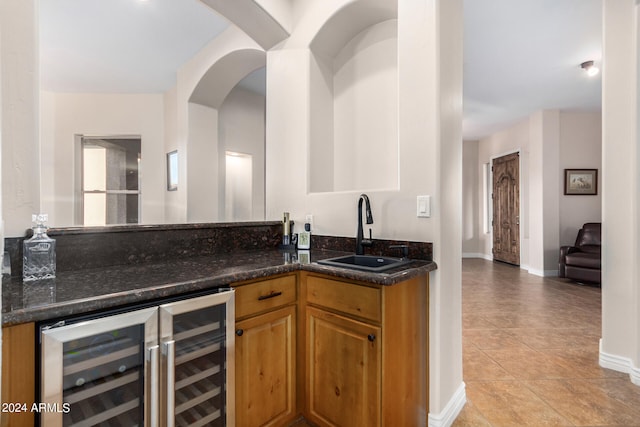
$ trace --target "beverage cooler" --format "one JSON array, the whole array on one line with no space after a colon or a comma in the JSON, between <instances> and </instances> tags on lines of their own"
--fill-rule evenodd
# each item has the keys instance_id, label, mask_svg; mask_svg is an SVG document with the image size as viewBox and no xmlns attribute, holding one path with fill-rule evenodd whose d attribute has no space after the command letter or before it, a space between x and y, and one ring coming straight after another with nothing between
<instances>
[{"instance_id":1,"label":"beverage cooler","mask_svg":"<svg viewBox=\"0 0 640 427\"><path fill-rule=\"evenodd\" d=\"M234 290L225 289L220 292L128 311L100 315L94 318L72 319L40 325L41 352L40 385L40 401L57 410L49 410L40 414L40 422L43 427L60 426L233 426L235 422L234 377Z\"/></svg>"}]
</instances>

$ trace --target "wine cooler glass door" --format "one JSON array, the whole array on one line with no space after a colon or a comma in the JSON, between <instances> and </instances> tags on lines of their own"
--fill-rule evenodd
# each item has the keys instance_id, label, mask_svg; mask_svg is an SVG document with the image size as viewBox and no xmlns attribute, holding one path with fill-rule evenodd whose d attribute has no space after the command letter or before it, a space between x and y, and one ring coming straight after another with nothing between
<instances>
[{"instance_id":1,"label":"wine cooler glass door","mask_svg":"<svg viewBox=\"0 0 640 427\"><path fill-rule=\"evenodd\" d=\"M152 425L151 404L145 405L145 398L149 403L157 393L150 393L146 378L149 373L158 371L152 365L153 353L157 354L157 308L114 315L50 329L42 331L42 401L51 405L41 416L42 426L139 426Z\"/></svg>"},{"instance_id":2,"label":"wine cooler glass door","mask_svg":"<svg viewBox=\"0 0 640 427\"><path fill-rule=\"evenodd\" d=\"M160 306L160 332L161 336L163 384L164 407L162 412L166 417L166 426L220 426L233 425L234 404L233 379L234 311L233 290L224 293L206 296Z\"/></svg>"}]
</instances>

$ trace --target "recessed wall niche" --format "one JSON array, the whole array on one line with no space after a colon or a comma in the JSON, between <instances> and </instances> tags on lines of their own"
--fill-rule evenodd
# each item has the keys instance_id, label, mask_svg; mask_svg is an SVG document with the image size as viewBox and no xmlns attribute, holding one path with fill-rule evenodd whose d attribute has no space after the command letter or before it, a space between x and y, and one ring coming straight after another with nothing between
<instances>
[{"instance_id":1,"label":"recessed wall niche","mask_svg":"<svg viewBox=\"0 0 640 427\"><path fill-rule=\"evenodd\" d=\"M357 2L337 13L320 30L311 44L310 85L310 169L309 192L325 192L379 190L398 190L398 140L397 3L386 0L371 8L371 2Z\"/></svg>"}]
</instances>

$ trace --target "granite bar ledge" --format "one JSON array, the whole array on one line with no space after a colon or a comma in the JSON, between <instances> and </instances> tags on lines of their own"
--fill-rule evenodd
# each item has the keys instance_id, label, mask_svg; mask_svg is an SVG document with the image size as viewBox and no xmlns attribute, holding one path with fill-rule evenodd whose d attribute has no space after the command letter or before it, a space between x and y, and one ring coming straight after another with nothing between
<instances>
[{"instance_id":1,"label":"granite bar ledge","mask_svg":"<svg viewBox=\"0 0 640 427\"><path fill-rule=\"evenodd\" d=\"M96 313L106 310L142 304L213 289L241 281L254 280L301 270L329 275L334 277L384 285L393 285L419 275L423 275L438 268L431 258L431 243L396 241L377 241L371 253L378 255L397 255L385 251L390 244L409 244L412 263L381 273L373 273L317 264L318 260L354 253L355 239L313 235L309 263L300 263L295 252L283 252L276 248L281 239L279 222L221 225L160 226L150 229L155 234L168 232L174 239L162 239L157 236L139 234L144 226L127 227L123 230L106 230L99 233L109 233L105 240L113 244L113 233L128 233L133 240L165 242L169 245L176 245L175 231L182 233L177 239L182 248L188 245L179 239L186 239L193 243L188 255L164 255L159 245L154 255L142 263L138 254L132 258L116 254L116 260L102 260L101 266L86 268L92 264L79 259L79 263L83 268L63 268L53 280L24 284L18 275L2 277L2 326ZM66 236L86 236L97 231L81 229L76 231L63 230ZM224 243L219 245L208 237L190 240L192 236L216 235ZM126 250L138 250L145 247L136 243L130 244L125 241ZM73 239L64 242L73 249ZM244 244L239 236L245 236L247 240ZM236 240L231 243L227 240L232 236ZM259 241L257 249L255 241L257 235ZM63 234L51 233L58 238ZM13 242L15 248L18 242Z\"/></svg>"}]
</instances>

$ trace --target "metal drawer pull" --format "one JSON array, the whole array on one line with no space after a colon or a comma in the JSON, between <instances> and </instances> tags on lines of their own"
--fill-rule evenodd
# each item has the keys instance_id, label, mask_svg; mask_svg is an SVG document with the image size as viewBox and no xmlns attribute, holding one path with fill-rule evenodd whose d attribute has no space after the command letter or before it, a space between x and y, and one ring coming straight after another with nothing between
<instances>
[{"instance_id":1,"label":"metal drawer pull","mask_svg":"<svg viewBox=\"0 0 640 427\"><path fill-rule=\"evenodd\" d=\"M280 291L278 292L273 292L267 295L263 295L258 297L258 301L261 301L272 298L282 295L282 292Z\"/></svg>"}]
</instances>

